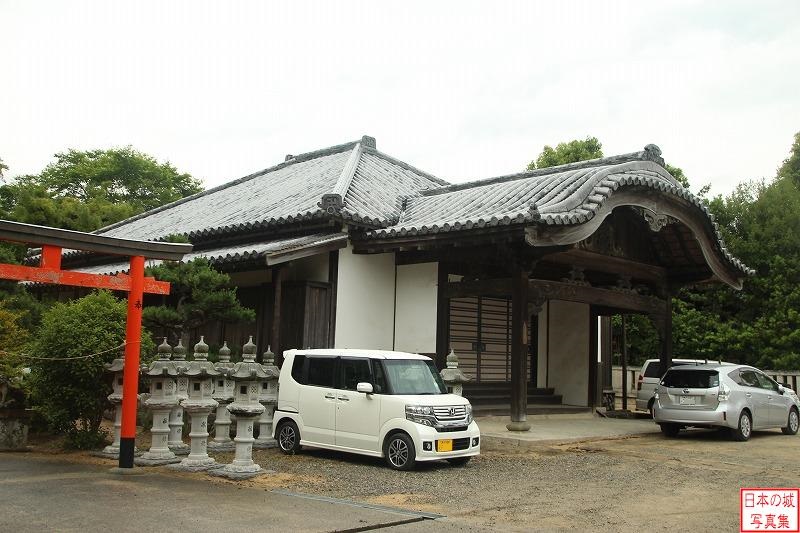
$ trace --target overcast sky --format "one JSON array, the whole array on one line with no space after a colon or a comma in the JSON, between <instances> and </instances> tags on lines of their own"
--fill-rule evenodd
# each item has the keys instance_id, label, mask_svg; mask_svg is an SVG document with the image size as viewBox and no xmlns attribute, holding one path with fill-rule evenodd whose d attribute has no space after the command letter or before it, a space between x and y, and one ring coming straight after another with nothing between
<instances>
[{"instance_id":1,"label":"overcast sky","mask_svg":"<svg viewBox=\"0 0 800 533\"><path fill-rule=\"evenodd\" d=\"M8 176L39 172L58 151L129 145L171 163L212 186L281 162L287 153L295 154L354 140L366 134L376 137L378 149L451 182L518 172L547 145L591 135L601 139L606 156L640 150L648 143L659 144L668 163L682 167L696 189L711 182L713 193L727 193L741 180L773 176L800 128L800 1L764 1L603 2L599 1L425 2L312 2L0 1L0 156L9 167Z\"/></svg>"}]
</instances>

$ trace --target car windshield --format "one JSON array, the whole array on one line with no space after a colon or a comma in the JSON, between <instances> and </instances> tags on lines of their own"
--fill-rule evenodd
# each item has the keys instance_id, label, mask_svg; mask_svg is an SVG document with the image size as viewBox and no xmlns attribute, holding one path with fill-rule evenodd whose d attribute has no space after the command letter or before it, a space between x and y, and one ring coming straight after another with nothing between
<instances>
[{"instance_id":1,"label":"car windshield","mask_svg":"<svg viewBox=\"0 0 800 533\"><path fill-rule=\"evenodd\" d=\"M401 395L436 394L446 394L447 390L441 378L432 361L428 360L404 360L388 359L383 361L389 386L392 394Z\"/></svg>"},{"instance_id":2,"label":"car windshield","mask_svg":"<svg viewBox=\"0 0 800 533\"><path fill-rule=\"evenodd\" d=\"M676 388L711 388L719 385L719 376L717 370L699 370L688 368L684 369L680 368L672 368L665 374L661 384L667 387Z\"/></svg>"}]
</instances>

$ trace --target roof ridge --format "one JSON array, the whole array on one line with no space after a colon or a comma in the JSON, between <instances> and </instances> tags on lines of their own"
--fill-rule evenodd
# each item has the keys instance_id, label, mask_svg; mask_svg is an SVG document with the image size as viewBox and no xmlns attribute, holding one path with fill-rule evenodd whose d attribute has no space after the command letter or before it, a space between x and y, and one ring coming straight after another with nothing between
<instances>
[{"instance_id":1,"label":"roof ridge","mask_svg":"<svg viewBox=\"0 0 800 533\"><path fill-rule=\"evenodd\" d=\"M235 186L263 175L298 163L344 151L357 145L360 141L354 141L292 156L287 155L285 161L273 166L194 194L136 215L93 231L94 234L100 234L174 207L195 199Z\"/></svg>"},{"instance_id":2,"label":"roof ridge","mask_svg":"<svg viewBox=\"0 0 800 533\"><path fill-rule=\"evenodd\" d=\"M358 142L352 150L350 155L344 165L341 173L335 184L332 192L323 194L319 203L317 204L322 210L331 215L340 214L344 206L344 200L354 177L363 152L363 142Z\"/></svg>"},{"instance_id":3,"label":"roof ridge","mask_svg":"<svg viewBox=\"0 0 800 533\"><path fill-rule=\"evenodd\" d=\"M452 184L443 179L437 177L431 174L405 162L395 158L379 150L373 146L365 146L363 151L372 155L375 155L384 159L407 170L414 172L441 186L451 186Z\"/></svg>"},{"instance_id":4,"label":"roof ridge","mask_svg":"<svg viewBox=\"0 0 800 533\"><path fill-rule=\"evenodd\" d=\"M570 163L518 173L454 184L444 187L423 191L421 196L432 196L471 188L548 175L573 170L579 170L608 165L608 166L635 161L652 161L663 167L665 163L659 147L653 144L649 144L641 151Z\"/></svg>"}]
</instances>

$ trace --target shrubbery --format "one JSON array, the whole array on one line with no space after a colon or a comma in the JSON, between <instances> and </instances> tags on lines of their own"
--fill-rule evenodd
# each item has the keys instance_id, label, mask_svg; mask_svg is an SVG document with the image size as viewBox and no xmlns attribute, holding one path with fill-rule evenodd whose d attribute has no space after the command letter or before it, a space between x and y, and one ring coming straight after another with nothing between
<instances>
[{"instance_id":1,"label":"shrubbery","mask_svg":"<svg viewBox=\"0 0 800 533\"><path fill-rule=\"evenodd\" d=\"M44 361L32 360L31 390L34 404L54 431L67 433L67 445L79 448L94 448L101 444L105 436L100 426L104 410L110 406L107 397L112 390L103 365L119 355L120 351L111 349L124 343L127 311L126 302L105 291L98 291L78 300L56 304L43 315L42 324L30 348L30 354L40 357L79 357L109 350L101 356L64 361ZM144 359L154 353L154 345L149 334L143 330L141 353Z\"/></svg>"}]
</instances>

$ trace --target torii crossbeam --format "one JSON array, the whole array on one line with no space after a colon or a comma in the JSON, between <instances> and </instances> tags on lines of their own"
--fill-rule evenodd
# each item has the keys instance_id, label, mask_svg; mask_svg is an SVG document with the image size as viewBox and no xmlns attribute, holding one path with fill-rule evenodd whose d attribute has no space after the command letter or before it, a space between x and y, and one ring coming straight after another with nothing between
<instances>
[{"instance_id":1,"label":"torii crossbeam","mask_svg":"<svg viewBox=\"0 0 800 533\"><path fill-rule=\"evenodd\" d=\"M134 457L142 310L144 293L169 294L171 284L144 277L144 259L180 260L193 249L191 244L138 241L8 221L0 220L0 240L26 244L40 245L42 249L38 267L0 263L0 279L108 289L128 292L125 355L123 378L122 418L119 461L119 468L133 468ZM119 274L114 276L70 271L61 269L62 249L78 250L113 255L130 257L129 275Z\"/></svg>"}]
</instances>

